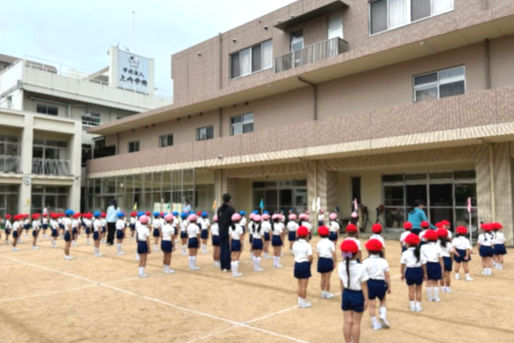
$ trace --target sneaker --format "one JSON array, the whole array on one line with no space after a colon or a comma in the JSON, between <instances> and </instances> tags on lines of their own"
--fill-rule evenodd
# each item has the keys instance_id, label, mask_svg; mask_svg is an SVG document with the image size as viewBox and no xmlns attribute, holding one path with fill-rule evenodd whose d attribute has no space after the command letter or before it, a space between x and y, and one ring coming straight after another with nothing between
<instances>
[{"instance_id":1,"label":"sneaker","mask_svg":"<svg viewBox=\"0 0 514 343\"><path fill-rule=\"evenodd\" d=\"M474 279L470 276L466 276L466 281L474 281Z\"/></svg>"},{"instance_id":2,"label":"sneaker","mask_svg":"<svg viewBox=\"0 0 514 343\"><path fill-rule=\"evenodd\" d=\"M138 277L142 278L146 278L149 276L147 274L143 273L138 275L140 276Z\"/></svg>"},{"instance_id":3,"label":"sneaker","mask_svg":"<svg viewBox=\"0 0 514 343\"><path fill-rule=\"evenodd\" d=\"M228 272L228 270L226 269L222 269L223 274L224 273Z\"/></svg>"},{"instance_id":4,"label":"sneaker","mask_svg":"<svg viewBox=\"0 0 514 343\"><path fill-rule=\"evenodd\" d=\"M19 251L19 248L15 247L13 247L12 251L16 252Z\"/></svg>"},{"instance_id":5,"label":"sneaker","mask_svg":"<svg viewBox=\"0 0 514 343\"><path fill-rule=\"evenodd\" d=\"M457 272L455 275L455 280L460 280L460 276Z\"/></svg>"},{"instance_id":6,"label":"sneaker","mask_svg":"<svg viewBox=\"0 0 514 343\"><path fill-rule=\"evenodd\" d=\"M116 254L120 255L124 255L124 252L122 251L120 251Z\"/></svg>"},{"instance_id":7,"label":"sneaker","mask_svg":"<svg viewBox=\"0 0 514 343\"><path fill-rule=\"evenodd\" d=\"M302 308L308 308L312 307L312 304L309 302L305 302L299 307Z\"/></svg>"},{"instance_id":8,"label":"sneaker","mask_svg":"<svg viewBox=\"0 0 514 343\"><path fill-rule=\"evenodd\" d=\"M433 298L432 301L437 303L441 301L441 299L439 298Z\"/></svg>"},{"instance_id":9,"label":"sneaker","mask_svg":"<svg viewBox=\"0 0 514 343\"><path fill-rule=\"evenodd\" d=\"M101 257L104 255L102 253L98 253L93 256L97 257Z\"/></svg>"},{"instance_id":10,"label":"sneaker","mask_svg":"<svg viewBox=\"0 0 514 343\"><path fill-rule=\"evenodd\" d=\"M416 312L420 312L424 309L421 307L421 304L416 304L415 306L415 310Z\"/></svg>"},{"instance_id":11,"label":"sneaker","mask_svg":"<svg viewBox=\"0 0 514 343\"><path fill-rule=\"evenodd\" d=\"M416 308L414 304L410 304L410 310L411 312L415 312L416 310Z\"/></svg>"},{"instance_id":12,"label":"sneaker","mask_svg":"<svg viewBox=\"0 0 514 343\"><path fill-rule=\"evenodd\" d=\"M169 269L164 272L166 274L173 274L175 271L173 269Z\"/></svg>"},{"instance_id":13,"label":"sneaker","mask_svg":"<svg viewBox=\"0 0 514 343\"><path fill-rule=\"evenodd\" d=\"M257 272L261 272L265 269L258 267L253 269L255 270L253 271Z\"/></svg>"},{"instance_id":14,"label":"sneaker","mask_svg":"<svg viewBox=\"0 0 514 343\"><path fill-rule=\"evenodd\" d=\"M487 271L485 269L480 273L483 275L488 275Z\"/></svg>"},{"instance_id":15,"label":"sneaker","mask_svg":"<svg viewBox=\"0 0 514 343\"><path fill-rule=\"evenodd\" d=\"M276 264L275 266L274 264L274 268L281 268L284 266L280 264Z\"/></svg>"},{"instance_id":16,"label":"sneaker","mask_svg":"<svg viewBox=\"0 0 514 343\"><path fill-rule=\"evenodd\" d=\"M37 250L40 248L36 246L34 246L33 245L32 250Z\"/></svg>"},{"instance_id":17,"label":"sneaker","mask_svg":"<svg viewBox=\"0 0 514 343\"><path fill-rule=\"evenodd\" d=\"M451 288L447 288L446 292L447 294L451 294L452 293Z\"/></svg>"},{"instance_id":18,"label":"sneaker","mask_svg":"<svg viewBox=\"0 0 514 343\"><path fill-rule=\"evenodd\" d=\"M377 322L378 323L372 324L373 331L374 330L378 330L382 329L383 325L382 327L382 324Z\"/></svg>"},{"instance_id":19,"label":"sneaker","mask_svg":"<svg viewBox=\"0 0 514 343\"><path fill-rule=\"evenodd\" d=\"M196 266L194 266L190 268L190 270L195 271L200 270L200 267Z\"/></svg>"},{"instance_id":20,"label":"sneaker","mask_svg":"<svg viewBox=\"0 0 514 343\"><path fill-rule=\"evenodd\" d=\"M332 293L326 292L325 294L325 298L328 299L333 298L335 295Z\"/></svg>"},{"instance_id":21,"label":"sneaker","mask_svg":"<svg viewBox=\"0 0 514 343\"><path fill-rule=\"evenodd\" d=\"M233 273L233 276L236 277L240 277L244 274L237 272L239 273Z\"/></svg>"},{"instance_id":22,"label":"sneaker","mask_svg":"<svg viewBox=\"0 0 514 343\"><path fill-rule=\"evenodd\" d=\"M380 316L379 319L381 323L382 327L386 328L390 328L390 325L385 316Z\"/></svg>"}]
</instances>

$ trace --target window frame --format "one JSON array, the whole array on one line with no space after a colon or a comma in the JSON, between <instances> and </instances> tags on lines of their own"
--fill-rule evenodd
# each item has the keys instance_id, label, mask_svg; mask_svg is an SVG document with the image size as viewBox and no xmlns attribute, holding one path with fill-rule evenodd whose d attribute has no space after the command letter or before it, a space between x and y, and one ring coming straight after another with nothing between
<instances>
[{"instance_id":1,"label":"window frame","mask_svg":"<svg viewBox=\"0 0 514 343\"><path fill-rule=\"evenodd\" d=\"M36 113L41 114L56 116L56 118L59 114L59 106L57 105L52 105L47 103L41 102L37 102L36 105ZM46 112L39 112L38 109L39 106L43 106L46 108ZM56 114L49 113L49 108L55 108L56 110Z\"/></svg>"},{"instance_id":2,"label":"window frame","mask_svg":"<svg viewBox=\"0 0 514 343\"><path fill-rule=\"evenodd\" d=\"M332 38L337 38L344 39L344 25L342 13L338 13L336 14L331 15L328 17L327 26L327 40L334 39ZM336 19L340 20L341 26L340 30L341 34L340 36L330 37L331 21L335 20Z\"/></svg>"},{"instance_id":3,"label":"window frame","mask_svg":"<svg viewBox=\"0 0 514 343\"><path fill-rule=\"evenodd\" d=\"M446 84L460 81L464 81L464 92L461 94L467 94L466 69L466 65L457 65L446 68L419 74L413 75L412 77L413 103L422 102L422 100L418 101L417 102L416 91L436 87L437 93L437 99L432 100L437 100L441 99L440 94L440 86ZM462 80L454 80L453 82L441 83L440 77L440 73L455 68L462 68L463 71L462 76ZM437 76L437 81L432 82L420 85L415 86L415 79L422 76L429 75L435 73Z\"/></svg>"},{"instance_id":4,"label":"window frame","mask_svg":"<svg viewBox=\"0 0 514 343\"><path fill-rule=\"evenodd\" d=\"M172 133L167 133L169 134L164 134L159 136L158 139L158 144L159 148L163 148L173 146L174 144L174 138ZM171 136L171 144L169 144L169 140ZM163 144L163 141L166 140L166 144Z\"/></svg>"},{"instance_id":5,"label":"window frame","mask_svg":"<svg viewBox=\"0 0 514 343\"><path fill-rule=\"evenodd\" d=\"M95 127L100 125L101 123L101 114L99 113L91 112L87 112L83 114L82 113L81 119L83 128L84 127ZM98 120L98 124L90 124L95 121L90 119L92 118L95 118L96 116ZM85 120L86 118L86 123L84 122Z\"/></svg>"},{"instance_id":6,"label":"window frame","mask_svg":"<svg viewBox=\"0 0 514 343\"><path fill-rule=\"evenodd\" d=\"M129 141L128 144L128 148L127 152L129 153L133 153L141 151L140 150L140 144L139 140L134 140L136 141ZM131 144L136 144L137 142L137 150L135 150L131 151Z\"/></svg>"},{"instance_id":7,"label":"window frame","mask_svg":"<svg viewBox=\"0 0 514 343\"><path fill-rule=\"evenodd\" d=\"M196 128L196 141L203 141L207 140L214 139L214 126L212 125L209 125L205 126ZM205 129L205 138L202 139L200 135L201 134L201 130L202 130ZM208 130L211 129L212 135L211 137L208 137Z\"/></svg>"},{"instance_id":8,"label":"window frame","mask_svg":"<svg viewBox=\"0 0 514 343\"><path fill-rule=\"evenodd\" d=\"M244 77L273 68L273 44L271 38L261 42L245 48L233 52L229 54L229 80L235 80ZM249 52L249 59L250 59L249 63L250 71L247 73L241 73L241 64L239 60L239 73L237 76L233 76L232 73L233 61L233 57L237 54L239 59L239 54L247 49ZM253 49L257 47L258 45L261 50L261 68L254 71L253 68ZM265 52L264 45L269 42L270 43L271 53L271 62L268 66L264 66L264 50Z\"/></svg>"},{"instance_id":9,"label":"window frame","mask_svg":"<svg viewBox=\"0 0 514 343\"><path fill-rule=\"evenodd\" d=\"M255 117L253 112L247 112L239 115L233 116L230 119L230 136L236 136L240 135L254 132ZM244 132L243 127L244 129L244 125L249 125L247 124L252 124L252 131L248 132ZM241 133L239 133L235 134L234 125L241 126ZM252 120L250 121L248 120L244 120L244 116L252 115ZM239 117L241 121L236 123L232 122Z\"/></svg>"}]
</instances>

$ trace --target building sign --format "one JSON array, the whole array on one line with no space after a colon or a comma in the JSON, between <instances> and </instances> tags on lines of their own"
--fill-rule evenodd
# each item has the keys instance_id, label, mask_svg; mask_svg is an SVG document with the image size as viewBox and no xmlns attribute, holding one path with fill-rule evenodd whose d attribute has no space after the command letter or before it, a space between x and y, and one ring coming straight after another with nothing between
<instances>
[{"instance_id":1,"label":"building sign","mask_svg":"<svg viewBox=\"0 0 514 343\"><path fill-rule=\"evenodd\" d=\"M122 50L118 50L118 87L147 94L150 94L149 83L150 74L149 61L148 59Z\"/></svg>"}]
</instances>

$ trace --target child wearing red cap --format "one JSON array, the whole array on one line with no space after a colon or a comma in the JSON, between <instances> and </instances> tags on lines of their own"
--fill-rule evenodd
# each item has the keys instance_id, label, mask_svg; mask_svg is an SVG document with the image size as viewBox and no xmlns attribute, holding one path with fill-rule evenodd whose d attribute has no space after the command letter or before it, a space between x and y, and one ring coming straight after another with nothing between
<instances>
[{"instance_id":1,"label":"child wearing red cap","mask_svg":"<svg viewBox=\"0 0 514 343\"><path fill-rule=\"evenodd\" d=\"M134 240L135 235L136 223L137 212L135 211L134 211L130 213L129 225L130 229L131 240Z\"/></svg>"},{"instance_id":2,"label":"child wearing red cap","mask_svg":"<svg viewBox=\"0 0 514 343\"><path fill-rule=\"evenodd\" d=\"M244 239L244 230L240 224L241 216L239 213L234 213L231 218L232 220L232 224L229 228L230 243L231 253L231 267L232 273L234 277L240 277L243 275L238 270L240 262L239 262L242 249L242 242Z\"/></svg>"},{"instance_id":3,"label":"child wearing red cap","mask_svg":"<svg viewBox=\"0 0 514 343\"><path fill-rule=\"evenodd\" d=\"M439 296L439 288L438 284L442 277L443 265L442 252L440 246L437 244L439 236L435 230L427 230L424 237L427 243L420 247L422 258L425 262L425 264L427 279L426 287L427 299L430 302L440 302L441 300Z\"/></svg>"},{"instance_id":4,"label":"child wearing red cap","mask_svg":"<svg viewBox=\"0 0 514 343\"><path fill-rule=\"evenodd\" d=\"M318 229L318 233L321 239L317 244L317 251L318 255L317 270L321 275L321 294L322 298L328 299L334 296L330 291L330 282L332 271L333 271L336 259L335 244L329 238L330 233L329 229L325 226L320 226Z\"/></svg>"},{"instance_id":5,"label":"child wearing red cap","mask_svg":"<svg viewBox=\"0 0 514 343\"><path fill-rule=\"evenodd\" d=\"M368 288L369 310L370 317L372 322L372 326L374 330L378 330L382 328L389 328L390 326L386 316L386 293L391 294L389 266L388 263L380 254L383 248L382 243L377 239L371 239L366 242L365 246L369 254L368 258L363 261L363 265L366 269L369 279L367 282ZM380 301L379 316L380 322L376 317L376 298Z\"/></svg>"},{"instance_id":6,"label":"child wearing red cap","mask_svg":"<svg viewBox=\"0 0 514 343\"><path fill-rule=\"evenodd\" d=\"M210 228L211 240L211 241L213 248L213 256L214 266L216 267L220 267L220 243L219 230L218 219L217 215L214 215L213 219L213 223Z\"/></svg>"},{"instance_id":7,"label":"child wearing red cap","mask_svg":"<svg viewBox=\"0 0 514 343\"><path fill-rule=\"evenodd\" d=\"M271 224L269 220L270 218L269 214L265 213L262 216L262 226L264 238L263 254L264 258L268 259L270 258L269 253L269 246L271 238L270 236L271 228Z\"/></svg>"},{"instance_id":8,"label":"child wearing red cap","mask_svg":"<svg viewBox=\"0 0 514 343\"><path fill-rule=\"evenodd\" d=\"M92 214L90 213L85 213L83 217L83 225L85 228L86 240L86 244L91 246L90 237L92 230Z\"/></svg>"},{"instance_id":9,"label":"child wearing red cap","mask_svg":"<svg viewBox=\"0 0 514 343\"><path fill-rule=\"evenodd\" d=\"M399 241L400 239L400 245L402 250L402 254L407 248L407 246L405 242L405 238L410 234L411 234L412 227L412 223L407 221L405 221L403 227L404 225L404 231L401 235Z\"/></svg>"},{"instance_id":10,"label":"child wearing red cap","mask_svg":"<svg viewBox=\"0 0 514 343\"><path fill-rule=\"evenodd\" d=\"M505 246L505 238L504 234L500 230L504 227L499 223L493 223L493 242L494 246L493 251L493 262L496 269L503 269L504 256L507 252Z\"/></svg>"},{"instance_id":11,"label":"child wearing red cap","mask_svg":"<svg viewBox=\"0 0 514 343\"><path fill-rule=\"evenodd\" d=\"M310 303L306 301L307 289L308 281L311 276L310 268L313 259L312 254L312 249L310 245L306 240L309 234L308 228L300 226L297 231L298 240L294 242L292 249L295 263L294 266L294 276L298 281L298 308L307 308L312 307Z\"/></svg>"},{"instance_id":12,"label":"child wearing red cap","mask_svg":"<svg viewBox=\"0 0 514 343\"><path fill-rule=\"evenodd\" d=\"M443 228L437 229L438 239L438 244L442 255L444 268L443 271L443 277L440 282L442 293L451 293L451 273L452 269L453 247L451 242L449 238L449 233L447 229L445 229L443 224Z\"/></svg>"},{"instance_id":13,"label":"child wearing red cap","mask_svg":"<svg viewBox=\"0 0 514 343\"><path fill-rule=\"evenodd\" d=\"M428 230L432 230L428 221L422 221L420 224L421 227L421 231L418 236L419 236L420 240L420 246L424 245L426 243L426 239L424 237L426 233Z\"/></svg>"},{"instance_id":14,"label":"child wearing red cap","mask_svg":"<svg viewBox=\"0 0 514 343\"><path fill-rule=\"evenodd\" d=\"M349 223L346 228L347 239L353 240L356 244L358 248L357 257L357 261L362 261L361 249L361 245L359 240L357 239L358 231L357 227L354 223Z\"/></svg>"},{"instance_id":15,"label":"child wearing red cap","mask_svg":"<svg viewBox=\"0 0 514 343\"><path fill-rule=\"evenodd\" d=\"M473 281L473 278L470 276L469 271L468 263L471 259L471 250L472 248L470 242L466 236L467 234L467 228L463 226L459 226L456 230L456 236L452 242L454 255L455 267L455 279L458 280L460 279L460 266L462 262L464 271L466 274L466 281Z\"/></svg>"},{"instance_id":16,"label":"child wearing red cap","mask_svg":"<svg viewBox=\"0 0 514 343\"><path fill-rule=\"evenodd\" d=\"M18 214L14 216L14 221L12 229L13 243L12 242L13 247L12 251L19 251L19 248L17 248L17 244L23 228L23 216L20 214Z\"/></svg>"},{"instance_id":17,"label":"child wearing red cap","mask_svg":"<svg viewBox=\"0 0 514 343\"><path fill-rule=\"evenodd\" d=\"M425 261L422 256L420 250L420 238L415 234L410 234L405 238L405 242L407 245L407 250L402 253L401 258L401 277L402 281L405 280L408 286L409 294L410 311L417 312L422 311L421 302L421 297L423 280L426 279L426 270Z\"/></svg>"},{"instance_id":18,"label":"child wearing red cap","mask_svg":"<svg viewBox=\"0 0 514 343\"><path fill-rule=\"evenodd\" d=\"M480 254L482 261L482 266L483 268L482 275L488 276L492 276L492 259L494 251L493 248L493 236L491 233L492 229L492 225L489 223L485 223L481 225L482 233L478 237L479 254Z\"/></svg>"},{"instance_id":19,"label":"child wearing red cap","mask_svg":"<svg viewBox=\"0 0 514 343\"><path fill-rule=\"evenodd\" d=\"M49 221L48 216L50 215L46 212L47 213L43 213L41 223L42 223L41 228L42 226L42 237L44 238L48 237L47 236L46 232L49 227Z\"/></svg>"},{"instance_id":20,"label":"child wearing red cap","mask_svg":"<svg viewBox=\"0 0 514 343\"><path fill-rule=\"evenodd\" d=\"M381 253L380 253L383 258L385 258L385 247L386 247L384 238L381 235L382 230L382 226L380 223L376 223L372 225L372 230L373 234L371 235L369 239L375 239L379 240L382 244L382 248Z\"/></svg>"},{"instance_id":21,"label":"child wearing red cap","mask_svg":"<svg viewBox=\"0 0 514 343\"><path fill-rule=\"evenodd\" d=\"M59 234L58 232L59 228L59 225L57 219L59 214L51 212L50 215L50 219L51 239L51 243L53 248L56 248L56 241Z\"/></svg>"},{"instance_id":22,"label":"child wearing red cap","mask_svg":"<svg viewBox=\"0 0 514 343\"><path fill-rule=\"evenodd\" d=\"M369 278L364 266L357 261L359 251L359 247L353 239L346 238L342 243L340 247L342 253L343 261L338 264L338 274L341 281L342 299L342 307L344 319L343 330L344 337L346 342L358 343L360 339L360 328L363 312L367 309L368 301L368 291L367 282Z\"/></svg>"}]
</instances>

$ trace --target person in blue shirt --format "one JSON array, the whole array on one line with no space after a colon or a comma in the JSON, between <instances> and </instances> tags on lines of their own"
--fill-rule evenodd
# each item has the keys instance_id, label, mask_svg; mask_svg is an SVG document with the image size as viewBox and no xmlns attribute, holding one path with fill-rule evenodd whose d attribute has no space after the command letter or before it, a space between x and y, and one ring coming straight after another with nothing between
<instances>
[{"instance_id":1,"label":"person in blue shirt","mask_svg":"<svg viewBox=\"0 0 514 343\"><path fill-rule=\"evenodd\" d=\"M191 206L189 200L186 199L183 207L183 212L185 212L189 213L191 210Z\"/></svg>"},{"instance_id":2,"label":"person in blue shirt","mask_svg":"<svg viewBox=\"0 0 514 343\"><path fill-rule=\"evenodd\" d=\"M107 242L106 240L107 245L113 245L114 241L115 231L116 230L115 226L116 222L118 219L117 215L120 210L115 199L111 199L110 201L110 205L107 209L106 214L107 227L108 229Z\"/></svg>"},{"instance_id":3,"label":"person in blue shirt","mask_svg":"<svg viewBox=\"0 0 514 343\"><path fill-rule=\"evenodd\" d=\"M408 222L412 223L412 231L410 231L418 236L421 231L421 222L428 221L426 214L424 210L425 205L423 201L419 200L416 200L413 205L412 209L408 213ZM430 228L436 229L436 227L430 223Z\"/></svg>"}]
</instances>

